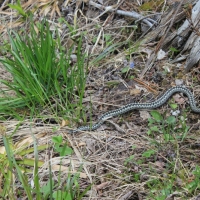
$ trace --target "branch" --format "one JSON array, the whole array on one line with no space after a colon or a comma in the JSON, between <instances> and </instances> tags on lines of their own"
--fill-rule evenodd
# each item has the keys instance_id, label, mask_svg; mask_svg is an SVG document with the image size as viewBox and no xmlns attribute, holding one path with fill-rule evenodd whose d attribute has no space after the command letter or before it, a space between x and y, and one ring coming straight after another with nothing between
<instances>
[{"instance_id":1,"label":"branch","mask_svg":"<svg viewBox=\"0 0 200 200\"><path fill-rule=\"evenodd\" d=\"M156 26L157 22L149 18L146 18L140 14L137 13L133 11L131 12L127 11L119 10L116 9L117 5L111 6L104 6L96 3L90 0L89 3L89 5L91 5L99 9L104 10L104 11L100 16L108 12L114 12L119 15L122 15L134 18L136 20L142 21L150 27L148 28L152 28L155 24Z\"/></svg>"}]
</instances>

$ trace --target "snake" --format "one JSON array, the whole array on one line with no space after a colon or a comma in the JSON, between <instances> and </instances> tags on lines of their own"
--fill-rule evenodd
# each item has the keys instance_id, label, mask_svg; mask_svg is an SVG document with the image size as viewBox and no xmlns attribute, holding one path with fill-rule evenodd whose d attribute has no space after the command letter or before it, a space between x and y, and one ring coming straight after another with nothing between
<instances>
[{"instance_id":1,"label":"snake","mask_svg":"<svg viewBox=\"0 0 200 200\"><path fill-rule=\"evenodd\" d=\"M171 96L176 93L181 93L185 94L188 98L190 106L192 111L196 113L200 113L200 108L197 107L195 101L194 97L192 93L189 89L184 86L176 86L167 90L161 97L156 100L152 102L146 103L131 103L114 110L109 111L103 114L96 123L90 125L78 127L77 129L69 131L71 132L69 133L75 133L81 131L93 131L100 127L106 120L116 116L121 115L130 111L135 110L151 110L159 107L166 103Z\"/></svg>"}]
</instances>

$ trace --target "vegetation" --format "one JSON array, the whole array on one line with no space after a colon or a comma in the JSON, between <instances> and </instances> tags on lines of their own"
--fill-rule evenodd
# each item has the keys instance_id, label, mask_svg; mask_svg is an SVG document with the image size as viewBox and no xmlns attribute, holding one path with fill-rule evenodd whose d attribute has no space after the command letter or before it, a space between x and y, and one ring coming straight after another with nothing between
<instances>
[{"instance_id":1,"label":"vegetation","mask_svg":"<svg viewBox=\"0 0 200 200\"><path fill-rule=\"evenodd\" d=\"M0 59L5 68L12 75L12 80L0 80L7 88L7 90L1 90L3 97L0 98L0 109L1 117L5 119L7 116L16 117L22 121L24 120L23 115L35 117L41 113L44 107L56 116L63 114L68 118L74 114L75 108L78 108L77 117L83 115L82 102L82 98L84 93L86 76L84 66L85 56L81 53L82 41L81 36L68 50L66 56L66 50L61 44L60 37L57 30L54 33L54 39L50 30L48 21L44 21L36 25L30 22L30 33L21 32L21 34L13 31L9 31L10 45L6 45L7 58ZM12 137L7 137L5 133L6 128L2 125L3 141L6 149L0 154L1 162L1 171L0 175L2 180L6 180L2 188L1 198L6 198L13 199L15 190L12 186L15 185L15 179L13 179L13 172L16 171L18 179L22 184L28 199L47 199L51 196L51 199L63 199L67 200L74 199L80 199L86 193L90 186L83 193L80 191L78 182L79 178L79 173L72 175L68 172L67 182L62 186L63 188L58 190L56 188L60 187L61 181L56 183L52 180L51 169L51 165L49 162L49 181L46 186L41 187L38 174L39 172L38 168L43 166L44 162L38 160L38 152L49 148L48 145L36 145L35 139L30 139L31 142L26 143L21 146L18 144L13 144ZM55 144L55 152L59 152L60 156L70 155L73 151L63 141L61 136L55 136L52 139ZM33 175L32 184L29 183L26 173L33 172L26 167L29 166L34 167L34 171ZM77 63L71 65L71 54L75 47L76 49ZM24 158L24 155L34 153L34 159L30 159ZM33 142L35 148L27 148ZM26 110L26 113L20 114L19 110ZM21 160L14 159L20 156ZM11 91L14 95L10 95Z\"/></svg>"},{"instance_id":2,"label":"vegetation","mask_svg":"<svg viewBox=\"0 0 200 200\"><path fill-rule=\"evenodd\" d=\"M62 113L69 117L73 114L76 114L77 118L83 114L82 101L85 87L86 73L84 66L85 57L81 50L82 40L80 36L77 43L71 46L67 51L67 56L66 54L66 50L61 44L60 37L57 30L54 33L55 40L53 37L49 25L47 21L44 21L35 25L30 22L30 33L23 32L20 34L13 31L9 32L10 45L7 46L7 54L11 56L0 60L6 69L12 76L12 81L6 80L1 80L1 82L7 86L7 90L1 90L2 96L5 96L0 99L0 113L3 114L13 113L17 115L16 109L21 109L28 108L28 112L38 112L37 115L45 108L50 109L57 115ZM71 65L71 56L73 48L76 48L77 63ZM75 109L77 105L79 109L74 113ZM13 96L8 95L12 92Z\"/></svg>"},{"instance_id":3,"label":"vegetation","mask_svg":"<svg viewBox=\"0 0 200 200\"><path fill-rule=\"evenodd\" d=\"M193 200L197 198L200 192L199 137L199 115L191 113L186 98L182 95L175 95L162 108L151 111L133 111L124 115L113 118L103 124L98 131L69 134L68 130L87 123L92 125L102 114L131 102L149 102L166 89L181 82L193 90L194 96L198 96L199 86L198 67L188 73L184 72L183 49L188 50L184 45L180 47L190 34L199 32L192 16L192 4L178 2L180 10L170 6L168 1L145 1L141 6L137 1L133 4L128 1L119 2L113 6L104 6L97 7L101 2L85 1L62 1L54 0L22 1L16 0L9 4L0 2L2 19L0 27L0 120L0 199L51 199L55 200L116 199L154 199L158 200L173 199ZM138 20L132 19L131 10L137 11L141 16ZM119 9L128 14L126 18L122 15L117 17ZM161 20L155 21L151 16L161 16ZM180 28L184 24L189 24L188 28ZM182 58L172 64L172 59ZM181 29L185 31L177 36ZM188 23L183 22L187 19Z\"/></svg>"}]
</instances>

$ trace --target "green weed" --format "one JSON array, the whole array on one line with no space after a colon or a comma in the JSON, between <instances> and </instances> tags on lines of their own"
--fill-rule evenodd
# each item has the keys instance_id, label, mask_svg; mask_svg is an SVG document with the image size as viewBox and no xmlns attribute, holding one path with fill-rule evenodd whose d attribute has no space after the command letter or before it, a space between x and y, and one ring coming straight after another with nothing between
<instances>
[{"instance_id":1,"label":"green weed","mask_svg":"<svg viewBox=\"0 0 200 200\"><path fill-rule=\"evenodd\" d=\"M177 55L177 54L181 51L177 49L174 47L170 47L169 52L169 54L171 58Z\"/></svg>"},{"instance_id":2,"label":"green weed","mask_svg":"<svg viewBox=\"0 0 200 200\"><path fill-rule=\"evenodd\" d=\"M163 178L163 177L159 179L160 178L155 178L148 181L147 181L146 185L150 190L150 194L147 196L149 196L151 200L152 198L158 200L165 200L167 197L175 192L183 190L188 192L189 195L198 195L200 190L200 167L198 166L197 165L193 172L194 177L192 181L186 176L181 176L177 174L171 173L173 174L166 174L167 177ZM182 196L179 197L185 197L185 194L181 192L178 194ZM182 185L180 188L179 184L183 184ZM181 198L184 199L188 199L187 197L185 198Z\"/></svg>"},{"instance_id":3,"label":"green weed","mask_svg":"<svg viewBox=\"0 0 200 200\"><path fill-rule=\"evenodd\" d=\"M193 170L194 179L187 184L186 187L186 188L189 192L190 193L195 193L197 195L199 193L200 189L200 167L197 165L194 171Z\"/></svg>"},{"instance_id":4,"label":"green weed","mask_svg":"<svg viewBox=\"0 0 200 200\"><path fill-rule=\"evenodd\" d=\"M70 147L69 148L66 142L63 144L63 139L61 135L57 136L52 137L52 141L53 141L55 145L54 146L55 151L59 153L61 157L62 156L70 155L74 152L73 151Z\"/></svg>"},{"instance_id":5,"label":"green weed","mask_svg":"<svg viewBox=\"0 0 200 200\"><path fill-rule=\"evenodd\" d=\"M20 3L20 0L17 0L16 4L8 4L8 6L12 9L16 10L18 13L18 15L22 16L23 19L27 19L30 14L30 11L28 12L25 11L22 7Z\"/></svg>"},{"instance_id":6,"label":"green weed","mask_svg":"<svg viewBox=\"0 0 200 200\"><path fill-rule=\"evenodd\" d=\"M189 129L189 126L186 125L186 116L181 116L177 118L176 117L171 115L171 116L166 117L166 118L163 116L157 111L151 111L152 118L149 118L149 124L148 122L149 129L147 133L149 135L151 135L155 133L158 133L163 135L165 141L175 140L174 139L174 138L184 140L185 137Z\"/></svg>"}]
</instances>

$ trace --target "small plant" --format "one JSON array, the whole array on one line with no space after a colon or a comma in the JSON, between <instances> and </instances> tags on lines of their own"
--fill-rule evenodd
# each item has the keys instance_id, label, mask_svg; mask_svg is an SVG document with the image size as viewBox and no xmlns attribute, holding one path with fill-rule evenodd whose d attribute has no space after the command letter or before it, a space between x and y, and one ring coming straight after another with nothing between
<instances>
[{"instance_id":1,"label":"small plant","mask_svg":"<svg viewBox=\"0 0 200 200\"><path fill-rule=\"evenodd\" d=\"M129 156L129 157L125 159L124 164L126 166L130 163L131 164L134 160L134 155L133 155Z\"/></svg>"},{"instance_id":2,"label":"small plant","mask_svg":"<svg viewBox=\"0 0 200 200\"><path fill-rule=\"evenodd\" d=\"M104 34L104 38L106 43L106 47L110 46L113 42L110 34Z\"/></svg>"},{"instance_id":3,"label":"small plant","mask_svg":"<svg viewBox=\"0 0 200 200\"><path fill-rule=\"evenodd\" d=\"M129 72L130 68L129 66L125 67L121 69L122 74L127 73Z\"/></svg>"},{"instance_id":4,"label":"small plant","mask_svg":"<svg viewBox=\"0 0 200 200\"><path fill-rule=\"evenodd\" d=\"M155 154L156 153L155 150L148 150L144 152L143 152L142 156L146 158L148 158Z\"/></svg>"},{"instance_id":5,"label":"small plant","mask_svg":"<svg viewBox=\"0 0 200 200\"><path fill-rule=\"evenodd\" d=\"M91 186L91 184L89 185L82 191L81 192L79 182L80 178L79 173L72 175L69 173L68 172L68 176L65 184L64 185L63 189L59 190L56 190L53 194L53 198L56 200L75 200L73 199L81 200L84 195L90 190Z\"/></svg>"},{"instance_id":6,"label":"small plant","mask_svg":"<svg viewBox=\"0 0 200 200\"><path fill-rule=\"evenodd\" d=\"M191 193L195 193L198 194L200 190L200 167L197 165L194 171L193 170L194 179L187 184L186 186L187 190Z\"/></svg>"},{"instance_id":7,"label":"small plant","mask_svg":"<svg viewBox=\"0 0 200 200\"><path fill-rule=\"evenodd\" d=\"M30 13L26 13L24 9L22 7L20 3L20 0L17 0L17 3L15 4L8 4L9 7L17 11L19 15L21 15L23 19L27 19Z\"/></svg>"},{"instance_id":8,"label":"small plant","mask_svg":"<svg viewBox=\"0 0 200 200\"><path fill-rule=\"evenodd\" d=\"M174 137L178 139L179 138L184 139L189 129L189 126L186 125L186 121L184 116L179 116L181 117L177 118L174 116L168 116L165 120L164 117L157 111L151 111L152 118L149 118L149 124L148 122L149 129L147 133L149 135L153 135L151 134L156 133L163 134L163 136L166 142L167 141L174 140ZM173 134L176 133L176 135Z\"/></svg>"},{"instance_id":9,"label":"small plant","mask_svg":"<svg viewBox=\"0 0 200 200\"><path fill-rule=\"evenodd\" d=\"M200 167L197 165L193 172L193 174L194 176L188 178L187 176L180 176L180 170L179 170L178 174L173 173L171 174L166 174L167 177L161 179L157 178L154 178L148 181L147 181L146 185L150 190L149 196L150 198L148 199L164 200L175 191L179 191L182 188L184 188L184 191L189 191L187 192L191 195L198 195L200 190ZM182 187L180 189L180 186L176 184L180 183L181 182L182 183ZM183 196L186 194L180 192L179 196L180 195Z\"/></svg>"},{"instance_id":10,"label":"small plant","mask_svg":"<svg viewBox=\"0 0 200 200\"><path fill-rule=\"evenodd\" d=\"M150 197L149 200L151 199L160 200L165 200L169 195L173 193L174 189L173 182L175 181L175 177L171 176L171 178L169 175L168 179L164 180L163 181L156 178L155 178L151 180L147 181L147 186L150 190L150 194L148 196Z\"/></svg>"},{"instance_id":11,"label":"small plant","mask_svg":"<svg viewBox=\"0 0 200 200\"><path fill-rule=\"evenodd\" d=\"M169 53L171 57L171 58L178 54L180 51L181 50L178 50L174 47L170 47L169 52Z\"/></svg>"},{"instance_id":12,"label":"small plant","mask_svg":"<svg viewBox=\"0 0 200 200\"><path fill-rule=\"evenodd\" d=\"M132 164L134 161L135 160L134 155L130 155L129 157L125 159L124 164L126 166L128 166L128 164ZM136 147L134 144L132 147L133 151Z\"/></svg>"},{"instance_id":13,"label":"small plant","mask_svg":"<svg viewBox=\"0 0 200 200\"><path fill-rule=\"evenodd\" d=\"M54 136L52 139L52 140L55 144L55 148L54 146L55 151L59 153L61 157L62 156L70 155L74 152L73 151L70 147L69 148L66 142L63 144L63 140L62 136Z\"/></svg>"}]
</instances>

